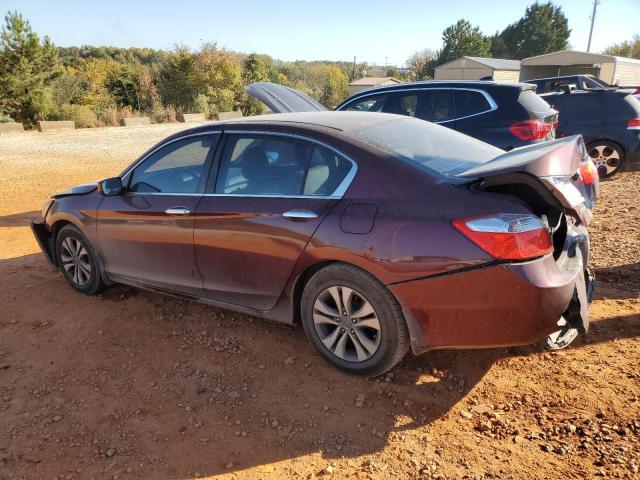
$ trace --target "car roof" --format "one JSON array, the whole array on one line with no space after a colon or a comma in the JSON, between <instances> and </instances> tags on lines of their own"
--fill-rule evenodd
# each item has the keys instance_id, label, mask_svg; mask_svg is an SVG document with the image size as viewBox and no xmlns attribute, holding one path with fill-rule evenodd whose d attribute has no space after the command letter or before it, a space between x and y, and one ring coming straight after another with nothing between
<instances>
[{"instance_id":1,"label":"car roof","mask_svg":"<svg viewBox=\"0 0 640 480\"><path fill-rule=\"evenodd\" d=\"M349 111L345 112L337 111L319 111L315 112L302 112L269 114L246 117L216 123L208 125L209 129L230 126L235 127L239 126L266 125L282 126L287 125L294 125L298 127L310 129L327 128L344 132L368 126L376 123L404 119L408 117L388 113L366 112Z\"/></svg>"},{"instance_id":2,"label":"car roof","mask_svg":"<svg viewBox=\"0 0 640 480\"><path fill-rule=\"evenodd\" d=\"M505 83L501 83L494 81L468 80L429 80L427 81L420 81L382 86L369 89L354 94L349 98L353 98L365 94L369 94L374 92L402 90L414 88L443 87L443 86L452 87L487 89L499 88L500 89L513 89L526 90L535 88L535 85L519 82Z\"/></svg>"}]
</instances>

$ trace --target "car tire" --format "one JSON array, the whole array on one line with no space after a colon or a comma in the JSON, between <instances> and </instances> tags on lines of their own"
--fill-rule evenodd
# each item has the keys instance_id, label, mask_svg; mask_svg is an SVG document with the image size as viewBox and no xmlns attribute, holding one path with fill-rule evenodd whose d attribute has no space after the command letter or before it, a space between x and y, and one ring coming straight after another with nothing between
<instances>
[{"instance_id":1,"label":"car tire","mask_svg":"<svg viewBox=\"0 0 640 480\"><path fill-rule=\"evenodd\" d=\"M306 335L319 353L332 365L344 371L354 374L371 377L378 376L387 372L403 358L409 347L409 335L400 305L384 285L368 273L353 266L342 264L332 264L322 269L312 276L304 288L301 301L301 312L302 322Z\"/></svg>"},{"instance_id":2,"label":"car tire","mask_svg":"<svg viewBox=\"0 0 640 480\"><path fill-rule=\"evenodd\" d=\"M76 291L89 295L94 295L103 290L106 286L101 276L99 262L94 250L90 243L77 227L70 225L66 225L60 229L56 237L56 259L59 266L64 277L67 281Z\"/></svg>"},{"instance_id":3,"label":"car tire","mask_svg":"<svg viewBox=\"0 0 640 480\"><path fill-rule=\"evenodd\" d=\"M610 178L621 170L624 166L625 156L624 150L617 144L606 140L598 140L590 143L587 148L588 155L594 162L598 171L600 178Z\"/></svg>"}]
</instances>

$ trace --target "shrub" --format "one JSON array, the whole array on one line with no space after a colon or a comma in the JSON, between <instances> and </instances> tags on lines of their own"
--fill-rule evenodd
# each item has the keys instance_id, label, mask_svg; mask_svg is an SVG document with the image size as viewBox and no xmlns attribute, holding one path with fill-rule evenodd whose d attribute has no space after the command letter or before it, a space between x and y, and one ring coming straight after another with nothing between
<instances>
[{"instance_id":1,"label":"shrub","mask_svg":"<svg viewBox=\"0 0 640 480\"><path fill-rule=\"evenodd\" d=\"M160 102L156 102L151 109L150 114L149 113L152 123L167 123L167 112L164 106Z\"/></svg>"},{"instance_id":2,"label":"shrub","mask_svg":"<svg viewBox=\"0 0 640 480\"><path fill-rule=\"evenodd\" d=\"M194 100L193 109L194 113L203 113L206 118L210 119L212 112L213 114L210 102L211 102L208 96L204 94L198 94Z\"/></svg>"},{"instance_id":3,"label":"shrub","mask_svg":"<svg viewBox=\"0 0 640 480\"><path fill-rule=\"evenodd\" d=\"M0 123L13 123L14 121L10 116L0 112Z\"/></svg>"},{"instance_id":4,"label":"shrub","mask_svg":"<svg viewBox=\"0 0 640 480\"><path fill-rule=\"evenodd\" d=\"M167 122L171 123L175 123L177 120L177 110L175 106L171 105L170 105L165 108Z\"/></svg>"},{"instance_id":5,"label":"shrub","mask_svg":"<svg viewBox=\"0 0 640 480\"><path fill-rule=\"evenodd\" d=\"M100 123L105 126L118 126L118 113L116 108L110 107L98 112L97 116Z\"/></svg>"},{"instance_id":6,"label":"shrub","mask_svg":"<svg viewBox=\"0 0 640 480\"><path fill-rule=\"evenodd\" d=\"M96 126L98 120L94 111L88 105L74 105L66 104L61 107L59 117L64 120L70 120L74 121L77 128L88 128Z\"/></svg>"}]
</instances>

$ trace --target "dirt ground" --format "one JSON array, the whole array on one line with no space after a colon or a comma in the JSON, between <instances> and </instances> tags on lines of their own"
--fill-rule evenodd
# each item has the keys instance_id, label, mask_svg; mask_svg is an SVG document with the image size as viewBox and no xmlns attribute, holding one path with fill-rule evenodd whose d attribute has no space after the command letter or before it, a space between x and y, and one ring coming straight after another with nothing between
<instances>
[{"instance_id":1,"label":"dirt ground","mask_svg":"<svg viewBox=\"0 0 640 480\"><path fill-rule=\"evenodd\" d=\"M184 126L166 126L82 130L49 134L27 133L0 136L0 479L59 479L112 478L186 479L210 477L260 479L358 478L369 479L424 478L640 478L640 172L628 172L603 183L592 232L593 263L599 280L589 334L564 352L548 353L535 346L492 350L431 352L416 358L408 357L385 378L370 380L349 376L330 367L311 349L302 330L126 287L114 287L93 299L73 292L39 252L28 226L49 194L72 185L116 174L151 144Z\"/></svg>"}]
</instances>

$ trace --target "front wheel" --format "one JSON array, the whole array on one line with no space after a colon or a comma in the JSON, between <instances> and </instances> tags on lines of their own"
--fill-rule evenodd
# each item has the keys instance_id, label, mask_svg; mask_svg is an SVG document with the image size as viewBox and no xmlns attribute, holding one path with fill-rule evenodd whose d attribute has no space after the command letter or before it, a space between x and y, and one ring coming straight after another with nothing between
<instances>
[{"instance_id":1,"label":"front wheel","mask_svg":"<svg viewBox=\"0 0 640 480\"><path fill-rule=\"evenodd\" d=\"M319 353L333 365L347 372L372 377L381 375L395 366L406 354L409 344L409 337L400 306L385 286L369 274L355 267L341 264L335 264L324 268L315 274L307 284L302 295L301 310L302 322L306 335Z\"/></svg>"},{"instance_id":2,"label":"front wheel","mask_svg":"<svg viewBox=\"0 0 640 480\"><path fill-rule=\"evenodd\" d=\"M56 238L56 249L57 261L64 277L71 286L77 291L86 294L91 295L99 293L105 286L100 273L98 260L90 243L77 227L71 225L67 225L60 230Z\"/></svg>"},{"instance_id":3,"label":"front wheel","mask_svg":"<svg viewBox=\"0 0 640 480\"><path fill-rule=\"evenodd\" d=\"M624 161L624 152L621 147L614 143L603 140L590 143L588 147L588 155L594 162L598 171L600 178L609 178L618 172L622 168Z\"/></svg>"}]
</instances>

